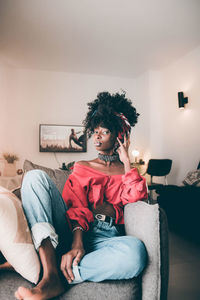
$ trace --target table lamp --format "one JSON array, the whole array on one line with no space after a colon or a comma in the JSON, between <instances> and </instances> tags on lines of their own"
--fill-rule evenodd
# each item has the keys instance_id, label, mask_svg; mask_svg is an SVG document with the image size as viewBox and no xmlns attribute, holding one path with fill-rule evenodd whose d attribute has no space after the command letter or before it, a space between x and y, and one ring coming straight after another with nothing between
<instances>
[{"instance_id":1,"label":"table lamp","mask_svg":"<svg viewBox=\"0 0 200 300\"><path fill-rule=\"evenodd\" d=\"M140 153L139 152L137 149L133 149L132 152L132 154L134 158L134 162L137 163L137 159Z\"/></svg>"}]
</instances>

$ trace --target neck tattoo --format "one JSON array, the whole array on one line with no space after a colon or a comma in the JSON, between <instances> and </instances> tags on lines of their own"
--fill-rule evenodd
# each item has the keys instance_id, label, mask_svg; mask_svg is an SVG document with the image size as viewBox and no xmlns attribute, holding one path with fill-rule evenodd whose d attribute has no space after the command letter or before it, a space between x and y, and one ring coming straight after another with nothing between
<instances>
[{"instance_id":1,"label":"neck tattoo","mask_svg":"<svg viewBox=\"0 0 200 300\"><path fill-rule=\"evenodd\" d=\"M108 162L112 162L118 160L119 160L119 155L115 153L111 155L106 155L99 153L98 154L98 158L103 161Z\"/></svg>"}]
</instances>

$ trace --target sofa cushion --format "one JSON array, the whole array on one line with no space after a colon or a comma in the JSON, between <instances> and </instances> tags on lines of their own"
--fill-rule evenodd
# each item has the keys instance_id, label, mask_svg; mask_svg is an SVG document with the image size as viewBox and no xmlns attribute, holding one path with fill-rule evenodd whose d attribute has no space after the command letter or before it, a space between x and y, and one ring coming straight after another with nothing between
<instances>
[{"instance_id":1,"label":"sofa cushion","mask_svg":"<svg viewBox=\"0 0 200 300\"><path fill-rule=\"evenodd\" d=\"M141 300L141 284L139 283L140 279L122 280L116 281L114 280L110 281L106 281L98 283L90 282L85 282L72 286L62 295L53 299L57 300L100 300L104 299L109 300ZM13 300L14 298L14 293L19 286L24 286L30 288L32 285L16 273L8 271L0 274L0 299Z\"/></svg>"},{"instance_id":2,"label":"sofa cushion","mask_svg":"<svg viewBox=\"0 0 200 300\"><path fill-rule=\"evenodd\" d=\"M35 164L32 162L28 160L25 160L23 167L25 173L31 170L37 169L45 171L53 181L56 185L60 193L62 194L63 188L68 177L71 172L71 170L70 169L64 170L58 169L54 169L50 168Z\"/></svg>"},{"instance_id":3,"label":"sofa cushion","mask_svg":"<svg viewBox=\"0 0 200 300\"><path fill-rule=\"evenodd\" d=\"M23 286L29 288L33 287L32 286L32 284L26 280L17 273L10 271L3 271L5 272L0 272L0 299L3 300L11 300L15 299L14 294L16 290L17 290L19 286Z\"/></svg>"},{"instance_id":4,"label":"sofa cushion","mask_svg":"<svg viewBox=\"0 0 200 300\"><path fill-rule=\"evenodd\" d=\"M15 270L25 278L31 282L35 283L39 280L40 267L40 263L32 241L31 236L25 216L21 205L21 201L12 193L8 190L0 186L0 250L7 261L13 266Z\"/></svg>"},{"instance_id":5,"label":"sofa cushion","mask_svg":"<svg viewBox=\"0 0 200 300\"><path fill-rule=\"evenodd\" d=\"M68 292L59 298L61 300L69 299L72 300L79 300L77 299L86 300L100 300L104 299L109 300L141 300L141 287L140 278L135 279L125 280L113 280L95 283L96 282L84 282L80 284L72 286L68 291Z\"/></svg>"}]
</instances>

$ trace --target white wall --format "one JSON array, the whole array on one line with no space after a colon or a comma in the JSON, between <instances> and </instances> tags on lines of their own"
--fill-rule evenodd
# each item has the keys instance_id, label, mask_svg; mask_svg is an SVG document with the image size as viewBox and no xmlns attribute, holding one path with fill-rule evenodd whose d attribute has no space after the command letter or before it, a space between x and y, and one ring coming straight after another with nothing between
<instances>
[{"instance_id":1,"label":"white wall","mask_svg":"<svg viewBox=\"0 0 200 300\"><path fill-rule=\"evenodd\" d=\"M181 184L188 171L195 169L200 159L200 137L199 133L200 121L199 115L200 107L200 87L199 83L200 73L200 46L167 68L159 72L150 71L133 80L134 79L64 73L13 69L0 65L0 97L1 101L0 120L0 156L3 151L12 151L20 157L19 168L26 157L36 163L52 167L59 167L52 153L40 153L38 143L39 123L77 125L81 124L87 109L86 103L94 99L98 92L106 90L117 93L121 88L127 91L127 96L132 99L140 115L138 123L132 132L132 147L139 149L142 158L146 161L150 158L171 158L173 162L172 170L169 176L169 183ZM77 153L57 154L58 162L69 162L74 160L95 158L96 153L91 141L88 142L88 153ZM190 99L184 111L178 110L178 91L182 91Z\"/></svg>"},{"instance_id":2,"label":"white wall","mask_svg":"<svg viewBox=\"0 0 200 300\"><path fill-rule=\"evenodd\" d=\"M135 83L135 92L136 98L138 101L138 110L140 114L138 121L138 122L135 133L135 138L137 141L136 146L138 149L140 153L140 157L144 159L147 162L149 158L150 154L150 107L149 86L149 72L147 72L136 78Z\"/></svg>"},{"instance_id":3,"label":"white wall","mask_svg":"<svg viewBox=\"0 0 200 300\"><path fill-rule=\"evenodd\" d=\"M151 130L150 147L152 152L152 156L156 156L159 158L171 158L173 161L173 166L169 178L169 183L181 184L186 175L190 171L195 170L200 159L200 136L199 132L200 124L200 80L200 46L193 51L189 53L176 62L160 72L149 72L150 94L150 111L151 119L150 124ZM178 108L178 91L183 91L185 96L187 96L189 102L183 111Z\"/></svg>"},{"instance_id":4,"label":"white wall","mask_svg":"<svg viewBox=\"0 0 200 300\"><path fill-rule=\"evenodd\" d=\"M17 154L21 158L17 166L21 166L25 158L29 159L36 163L52 167L58 167L55 157L52 153L39 153L39 124L59 124L80 125L84 117L87 110L86 103L93 100L96 96L98 92L106 90L113 92L120 91L121 88L126 91L129 98L134 100L134 104L141 114L140 122L135 128L133 136L137 134L137 138L135 138L132 147L140 145L145 149L143 134L148 126L147 122L143 117L143 110L146 111L146 107L142 105L143 99L138 99L135 94L135 83L133 79L87 75L41 71L24 70L14 69L7 69L6 84L7 82L6 94L7 108L6 117L4 121L6 128L6 136L0 151L11 151ZM96 152L92 145L92 141L88 141L88 153L79 153L56 154L60 164L74 160L85 159L89 159L96 156Z\"/></svg>"},{"instance_id":5,"label":"white wall","mask_svg":"<svg viewBox=\"0 0 200 300\"><path fill-rule=\"evenodd\" d=\"M4 72L3 67L4 66L0 65L0 118L1 122L0 131L0 138L1 136L0 143L0 147L1 147L3 143L4 127L5 119L4 121L5 109L5 94L4 77Z\"/></svg>"}]
</instances>

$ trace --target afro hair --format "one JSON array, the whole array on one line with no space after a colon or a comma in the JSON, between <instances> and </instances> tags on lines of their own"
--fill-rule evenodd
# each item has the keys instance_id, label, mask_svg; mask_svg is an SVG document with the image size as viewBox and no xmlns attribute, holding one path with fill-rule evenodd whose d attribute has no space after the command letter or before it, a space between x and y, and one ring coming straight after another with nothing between
<instances>
[{"instance_id":1,"label":"afro hair","mask_svg":"<svg viewBox=\"0 0 200 300\"><path fill-rule=\"evenodd\" d=\"M122 129L122 121L116 114L122 113L128 120L131 126L135 126L139 115L136 111L135 107L132 104L131 100L126 98L126 93L123 91L120 95L120 93L111 94L108 92L102 92L98 93L97 98L93 101L88 103L89 110L83 123L85 130L90 138L93 133L94 129L100 126L108 129L112 132L119 133Z\"/></svg>"}]
</instances>

